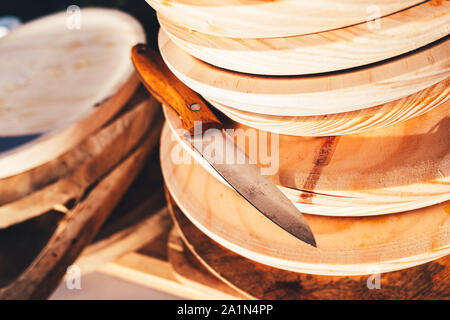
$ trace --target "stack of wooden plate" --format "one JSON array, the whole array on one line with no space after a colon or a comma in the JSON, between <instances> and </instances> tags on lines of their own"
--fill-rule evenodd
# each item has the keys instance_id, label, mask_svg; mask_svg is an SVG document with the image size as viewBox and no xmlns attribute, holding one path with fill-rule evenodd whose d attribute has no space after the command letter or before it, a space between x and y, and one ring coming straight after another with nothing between
<instances>
[{"instance_id":1,"label":"stack of wooden plate","mask_svg":"<svg viewBox=\"0 0 450 320\"><path fill-rule=\"evenodd\" d=\"M146 0L157 10L162 29L159 36L159 47L164 60L175 75L226 115L226 128L242 130L255 137L259 150L253 154L243 138L235 140L260 167L272 167L268 160L279 160L271 174L272 180L306 217L316 237L318 249L307 246L275 226L230 188L202 157L192 151L176 133L182 124L170 109L164 107L167 124L163 132L161 148L161 164L169 191L186 216L203 232L223 246L249 259L281 269L323 275L358 275L397 270L424 263L450 253L450 150L449 146L450 20L450 1L316 1L312 3L303 1L181 0L166 1Z\"/></svg>"},{"instance_id":2,"label":"stack of wooden plate","mask_svg":"<svg viewBox=\"0 0 450 320\"><path fill-rule=\"evenodd\" d=\"M79 28L69 25L66 13L55 14L28 23L16 29L0 40L0 235L11 234L23 224L48 220L36 220L45 215L54 217L50 237L32 261L18 275L13 257L3 257L1 265L17 276L14 281L0 282L0 296L5 298L34 297L39 293L50 292L64 273L66 268L92 239L141 169L150 151L157 145L162 122L159 104L140 87L130 59L130 48L137 43L145 41L145 34L140 24L133 18L119 11L102 9L87 9L80 12ZM39 239L39 234L31 232L30 236Z\"/></svg>"}]
</instances>

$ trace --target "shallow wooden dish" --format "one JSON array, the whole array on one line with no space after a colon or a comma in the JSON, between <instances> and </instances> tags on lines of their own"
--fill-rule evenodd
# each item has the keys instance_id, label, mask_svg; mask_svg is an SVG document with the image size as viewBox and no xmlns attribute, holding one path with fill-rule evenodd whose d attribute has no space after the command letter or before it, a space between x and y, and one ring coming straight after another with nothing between
<instances>
[{"instance_id":1,"label":"shallow wooden dish","mask_svg":"<svg viewBox=\"0 0 450 320\"><path fill-rule=\"evenodd\" d=\"M234 191L221 183L192 159L191 164L174 164L171 153L178 142L170 141L169 128L164 128L161 144L161 165L166 184L176 203L196 227L223 246L249 259L278 268L297 272L326 275L359 275L393 271L418 265L444 256L450 253L450 210L448 202L418 210L387 216L353 218L349 217L327 217L312 215L305 216L315 236L318 247L317 249L307 245L285 232L262 215L250 204Z\"/></svg>"},{"instance_id":2,"label":"shallow wooden dish","mask_svg":"<svg viewBox=\"0 0 450 320\"><path fill-rule=\"evenodd\" d=\"M167 17L186 28L205 33L224 37L257 38L283 37L311 33L340 28L366 21L405 9L422 1L416 0L402 0L398 1L372 0L333 1L327 0L317 0L313 2L293 0L276 1L218 0L146 0L158 13Z\"/></svg>"},{"instance_id":3,"label":"shallow wooden dish","mask_svg":"<svg viewBox=\"0 0 450 320\"><path fill-rule=\"evenodd\" d=\"M225 129L233 129L236 135L235 141L263 170L281 190L301 211L312 214L336 216L359 216L378 215L412 210L445 201L450 199L450 177L449 120L450 100L435 109L416 118L391 126L358 134L338 137L300 137L280 135L259 131L231 121L225 123ZM179 161L183 161L185 152L189 154L219 181L227 185L211 166L180 137L181 122L170 108L163 106L164 113L169 127L174 135L169 139L176 140L179 144L173 152Z\"/></svg>"},{"instance_id":4,"label":"shallow wooden dish","mask_svg":"<svg viewBox=\"0 0 450 320\"><path fill-rule=\"evenodd\" d=\"M403 54L421 47L448 35L450 31L450 2L446 1L439 3L429 1L394 14L381 18L377 23L380 27L372 26L366 22L340 29L307 35L279 38L259 39L246 39L214 36L193 31L187 28L177 25L177 21L172 22L160 16L159 21L162 27L172 41L185 51L195 57L218 67L245 73L265 75L297 75L328 72L361 66L387 59Z\"/></svg>"},{"instance_id":5,"label":"shallow wooden dish","mask_svg":"<svg viewBox=\"0 0 450 320\"><path fill-rule=\"evenodd\" d=\"M169 199L169 207L180 234L184 242L183 251L188 251L195 256L201 266L206 269L230 289L232 289L248 298L267 299L367 299L445 299L448 295L447 289L450 284L450 276L448 269L450 262L450 256L415 267L379 275L381 287L376 290L370 290L368 284L374 285L375 276L314 276L291 272L267 266L245 258L225 248L212 240L191 223L176 205L173 200ZM175 272L179 271L175 259L171 259ZM175 256L175 251L169 247L169 257Z\"/></svg>"},{"instance_id":6,"label":"shallow wooden dish","mask_svg":"<svg viewBox=\"0 0 450 320\"><path fill-rule=\"evenodd\" d=\"M103 176L133 150L140 141L150 131L154 133L152 137L155 141L159 135L161 122L160 104L146 95L132 100L125 111L107 126L103 128L74 149L63 155L51 163L44 165L41 170L36 170L29 174L24 174L11 181L1 181L2 191L7 195L17 195L16 192L8 191L8 187L19 191L28 190L24 196L3 204L0 208L0 229L32 218L45 213L59 205L63 205L67 203L77 203L83 196L86 190ZM34 173L37 178L49 170L54 170L53 179L44 185L34 185Z\"/></svg>"},{"instance_id":7,"label":"shallow wooden dish","mask_svg":"<svg viewBox=\"0 0 450 320\"><path fill-rule=\"evenodd\" d=\"M381 128L414 118L432 110L449 99L450 87L450 77L430 87L403 98L378 106L355 111L317 116L289 117L291 116L275 116L260 114L244 111L229 107L217 102L210 100L211 104L230 118L235 121L250 127L279 134L301 136L321 136L346 135L360 133L369 130L373 130Z\"/></svg>"},{"instance_id":8,"label":"shallow wooden dish","mask_svg":"<svg viewBox=\"0 0 450 320\"><path fill-rule=\"evenodd\" d=\"M363 109L396 100L424 89L446 79L450 74L450 41L447 37L421 49L408 54L373 65L339 72L314 75L283 77L259 76L229 71L215 67L191 56L175 45L161 29L159 36L159 47L162 55L170 70L188 86L202 95L206 98L240 110L263 114L297 116L324 115Z\"/></svg>"},{"instance_id":9,"label":"shallow wooden dish","mask_svg":"<svg viewBox=\"0 0 450 320\"><path fill-rule=\"evenodd\" d=\"M91 9L81 10L81 29L71 29L65 25L69 22L65 12L38 19L15 29L0 40L0 178L17 174L38 166L59 156L79 143L113 117L132 95L138 84L129 56L131 46L139 42L145 42L145 34L139 22L130 16L117 10L99 9Z\"/></svg>"}]
</instances>

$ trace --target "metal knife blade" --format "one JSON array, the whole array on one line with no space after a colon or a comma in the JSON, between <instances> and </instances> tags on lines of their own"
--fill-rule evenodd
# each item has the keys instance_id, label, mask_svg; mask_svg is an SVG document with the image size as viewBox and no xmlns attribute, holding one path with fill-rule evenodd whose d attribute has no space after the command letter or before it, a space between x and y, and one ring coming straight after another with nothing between
<instances>
[{"instance_id":1,"label":"metal knife blade","mask_svg":"<svg viewBox=\"0 0 450 320\"><path fill-rule=\"evenodd\" d=\"M140 80L149 91L158 101L171 107L179 116L187 133L184 137L237 192L265 216L280 227L307 244L316 247L315 239L306 220L293 204L272 182L267 176L261 175L259 167L251 162L245 153L234 142L223 129L222 124L212 112L202 98L178 79L167 67L159 54L149 49L147 45L139 44L132 48L132 60Z\"/></svg>"},{"instance_id":2,"label":"metal knife blade","mask_svg":"<svg viewBox=\"0 0 450 320\"><path fill-rule=\"evenodd\" d=\"M316 247L315 239L311 230L306 220L303 216L293 204L273 183L268 177L261 174L260 169L256 164L252 164L246 153L239 148L231 137L223 130L208 130L201 136L186 136L184 137L194 148L214 169L217 173L221 176L244 198L266 217L283 229L304 242ZM244 161L236 161L241 158Z\"/></svg>"}]
</instances>

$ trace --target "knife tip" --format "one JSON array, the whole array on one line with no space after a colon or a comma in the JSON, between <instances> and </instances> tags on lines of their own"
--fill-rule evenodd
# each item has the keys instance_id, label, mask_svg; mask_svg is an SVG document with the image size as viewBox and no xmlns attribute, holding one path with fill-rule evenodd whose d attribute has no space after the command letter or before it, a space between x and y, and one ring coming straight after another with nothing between
<instances>
[{"instance_id":1,"label":"knife tip","mask_svg":"<svg viewBox=\"0 0 450 320\"><path fill-rule=\"evenodd\" d=\"M298 239L307 244L315 248L317 248L317 244L314 236L312 232L309 227L309 226L306 227L302 226L302 227L294 231L295 230L290 230L295 232L289 232Z\"/></svg>"},{"instance_id":2,"label":"knife tip","mask_svg":"<svg viewBox=\"0 0 450 320\"><path fill-rule=\"evenodd\" d=\"M315 248L317 248L317 245L314 237L311 233L310 236L306 239L301 239L301 240Z\"/></svg>"}]
</instances>

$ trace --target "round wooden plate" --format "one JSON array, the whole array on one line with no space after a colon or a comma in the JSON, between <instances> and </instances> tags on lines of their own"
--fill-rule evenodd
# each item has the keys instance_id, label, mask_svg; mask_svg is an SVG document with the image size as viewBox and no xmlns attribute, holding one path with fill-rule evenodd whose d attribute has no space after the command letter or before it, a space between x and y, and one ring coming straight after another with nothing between
<instances>
[{"instance_id":1,"label":"round wooden plate","mask_svg":"<svg viewBox=\"0 0 450 320\"><path fill-rule=\"evenodd\" d=\"M358 23L368 21L395 12L400 11L421 2L417 0L386 1L382 0L353 0L349 1L321 0L309 1L287 0L282 1L248 0L146 0L156 11L186 28L205 33L225 37L252 38L265 38L290 36L311 33L340 28Z\"/></svg>"},{"instance_id":2,"label":"round wooden plate","mask_svg":"<svg viewBox=\"0 0 450 320\"><path fill-rule=\"evenodd\" d=\"M55 158L79 143L109 120L130 98L138 84L129 56L131 45L145 41L145 34L140 24L134 18L117 10L99 9L84 9L80 11L81 19L79 30L69 24L70 20L65 12L52 15L33 21L13 30L0 40L0 178L17 174L42 164Z\"/></svg>"},{"instance_id":3,"label":"round wooden plate","mask_svg":"<svg viewBox=\"0 0 450 320\"><path fill-rule=\"evenodd\" d=\"M379 275L380 287L376 290L370 290L368 284L374 285L374 276L314 276L291 272L270 267L247 259L227 249L213 241L190 222L176 205L173 200L169 198L169 208L187 249L214 275L225 283L231 288L250 298L265 299L419 299L441 299L448 296L447 289L450 284L450 275L447 271L450 264L450 256L415 267Z\"/></svg>"},{"instance_id":4,"label":"round wooden plate","mask_svg":"<svg viewBox=\"0 0 450 320\"><path fill-rule=\"evenodd\" d=\"M437 84L401 99L386 103L382 105L350 112L339 113L319 116L303 116L298 117L282 116L274 116L254 113L240 110L226 106L220 103L209 100L211 104L230 118L235 121L254 128L279 134L301 136L321 136L344 135L354 134L381 128L414 118L431 110L445 102L449 99L450 87L450 77Z\"/></svg>"},{"instance_id":5,"label":"round wooden plate","mask_svg":"<svg viewBox=\"0 0 450 320\"><path fill-rule=\"evenodd\" d=\"M170 130L166 125L161 142L161 165L166 184L177 204L195 226L214 240L228 249L254 261L281 269L305 273L328 275L359 275L393 271L421 264L444 256L450 253L450 211L449 202L418 210L387 216L365 217L328 217L309 215L304 215L315 236L318 248L314 248L300 241L284 231L266 218L234 191L222 184L191 158L191 163L174 164L171 153L178 142L170 140Z\"/></svg>"},{"instance_id":6,"label":"round wooden plate","mask_svg":"<svg viewBox=\"0 0 450 320\"><path fill-rule=\"evenodd\" d=\"M345 28L314 34L283 38L256 39L224 38L192 31L164 18L159 16L160 25L168 35L172 41L185 51L195 57L218 67L245 73L267 75L296 75L328 72L361 66L387 59L416 49L446 36L450 33L450 1L445 1L438 4L434 2L426 2L380 19L377 23L379 27L363 23Z\"/></svg>"},{"instance_id":7,"label":"round wooden plate","mask_svg":"<svg viewBox=\"0 0 450 320\"><path fill-rule=\"evenodd\" d=\"M225 128L234 130L235 141L264 171L281 190L301 211L312 214L336 216L359 216L378 215L412 210L445 201L450 199L450 150L447 145L450 138L449 121L450 100L420 117L381 129L369 131L360 134L337 137L300 137L280 135L259 131L231 121L225 122ZM165 105L163 109L167 123L179 144L174 152L182 154L186 152L222 183L228 185L212 167L180 137L181 122L175 113Z\"/></svg>"},{"instance_id":8,"label":"round wooden plate","mask_svg":"<svg viewBox=\"0 0 450 320\"><path fill-rule=\"evenodd\" d=\"M68 152L49 164L45 164L40 170L33 171L38 177L49 170L53 170L58 173L51 182L43 186L33 184L33 173L20 175L22 179L8 180L0 184L2 193L9 188L14 188L19 191L28 191L24 196L14 201L3 204L0 208L0 229L32 218L42 214L52 209L56 206L80 200L88 187L92 185L97 181L134 149L144 136L151 131L152 135L148 136L148 139L154 139L153 143L157 142L161 126L160 104L148 96L131 100L127 110L107 126L72 150ZM5 191L6 195L17 195L17 192ZM17 182L17 185L12 185L11 182Z\"/></svg>"},{"instance_id":9,"label":"round wooden plate","mask_svg":"<svg viewBox=\"0 0 450 320\"><path fill-rule=\"evenodd\" d=\"M263 114L295 116L323 115L358 110L393 101L422 90L447 78L450 74L450 41L447 37L421 49L380 63L359 68L327 74L284 77L259 76L234 72L218 68L195 58L186 53L168 38L165 32L161 30L159 36L159 48L166 63L172 72L182 81L192 89L205 97L236 109Z\"/></svg>"}]
</instances>

